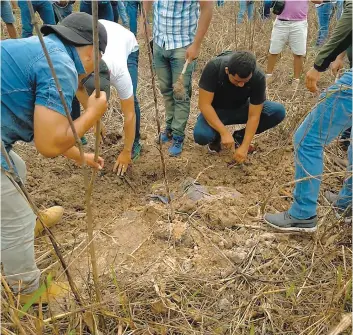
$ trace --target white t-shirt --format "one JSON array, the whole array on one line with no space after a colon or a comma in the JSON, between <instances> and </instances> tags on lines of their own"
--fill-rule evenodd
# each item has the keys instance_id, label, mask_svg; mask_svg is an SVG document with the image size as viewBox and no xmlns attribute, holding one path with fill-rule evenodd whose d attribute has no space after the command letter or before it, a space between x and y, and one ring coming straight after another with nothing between
<instances>
[{"instance_id":1,"label":"white t-shirt","mask_svg":"<svg viewBox=\"0 0 353 335\"><path fill-rule=\"evenodd\" d=\"M129 99L133 94L133 87L131 77L128 70L127 61L129 54L138 50L138 43L133 33L119 24L111 21L103 20L98 21L103 24L107 32L107 44L105 52L102 58L107 65L110 71L110 77L111 85L115 87L121 100Z\"/></svg>"}]
</instances>

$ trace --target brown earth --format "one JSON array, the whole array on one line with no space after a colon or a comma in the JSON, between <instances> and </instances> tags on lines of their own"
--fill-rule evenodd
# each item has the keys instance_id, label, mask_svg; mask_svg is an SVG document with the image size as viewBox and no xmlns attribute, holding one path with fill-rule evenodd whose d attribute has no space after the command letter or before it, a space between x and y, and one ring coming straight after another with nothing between
<instances>
[{"instance_id":1,"label":"brown earth","mask_svg":"<svg viewBox=\"0 0 353 335\"><path fill-rule=\"evenodd\" d=\"M128 183L117 177L111 170L123 144L122 119L119 104L114 93L104 120L108 133L108 141L99 149L105 161L105 169L96 180L92 198L95 232L95 243L107 328L104 334L326 334L329 329L340 321L343 311L350 312L351 264L351 228L338 223L327 203L320 196L319 203L320 226L316 234L290 234L273 231L262 223L262 211L286 210L290 204L294 168L293 162L292 133L318 99L306 90L303 83L294 96L290 86L291 58L289 50L284 51L277 67L277 81L268 90L268 97L285 104L287 112L287 119L275 129L256 137L256 151L243 166L229 166L230 155L226 151L218 155L209 155L206 149L193 143L192 131L197 115L197 83L203 66L209 58L228 48L235 49L235 33L238 49L250 49L254 51L261 66L265 66L271 28L271 22L241 25L235 30L233 14L235 3L227 3L224 9L217 9L194 75L192 108L183 154L177 158L170 158L164 146L168 181L174 199L172 203L174 218L171 223L169 206L149 198L150 194L165 195L159 152L155 143L156 132L150 75L145 45L141 36L139 94L142 116L143 150L141 158L128 171ZM52 230L59 243L82 295L90 302L93 295L92 276L85 246L86 230L83 177L82 170L64 158L44 159L33 146L20 143L14 148L28 164L27 187L36 204L42 209L58 204L65 208L65 214L60 224ZM331 163L337 157L346 158L335 143L328 149L322 190L329 188L339 189L344 177L343 169ZM53 271L59 280L65 280L62 270L48 250L47 237L36 239L36 256L43 275ZM188 176L207 188L208 195L197 201L191 201L182 186ZM316 52L311 47L317 30L314 13L311 8L310 30L305 70L311 66ZM64 318L59 321L60 334L67 334L78 326L75 318ZM94 151L94 134L87 134L89 143L84 151ZM328 72L321 82L322 87L327 86L333 79ZM61 313L70 310L69 306L61 305ZM54 328L47 326L44 332L51 334ZM163 115L162 99L159 95L159 107ZM333 176L327 174L333 171L342 172ZM243 196L233 196L236 189Z\"/></svg>"}]
</instances>

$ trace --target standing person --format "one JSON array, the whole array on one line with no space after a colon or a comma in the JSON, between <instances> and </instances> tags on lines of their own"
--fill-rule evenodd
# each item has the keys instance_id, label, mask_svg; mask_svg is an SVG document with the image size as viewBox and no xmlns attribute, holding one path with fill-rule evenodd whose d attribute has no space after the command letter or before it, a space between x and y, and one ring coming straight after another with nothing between
<instances>
[{"instance_id":1,"label":"standing person","mask_svg":"<svg viewBox=\"0 0 353 335\"><path fill-rule=\"evenodd\" d=\"M217 0L217 6L219 7L223 7L225 3L225 0Z\"/></svg>"},{"instance_id":2,"label":"standing person","mask_svg":"<svg viewBox=\"0 0 353 335\"><path fill-rule=\"evenodd\" d=\"M54 1L53 4L53 8L55 17L55 21L57 25L61 20L65 18L72 13L73 8L72 7L75 2L76 1Z\"/></svg>"},{"instance_id":3,"label":"standing person","mask_svg":"<svg viewBox=\"0 0 353 335\"><path fill-rule=\"evenodd\" d=\"M95 1L98 1L98 17L99 19L103 19L111 21L114 21L114 15L111 3L110 1L97 0ZM88 14L92 15L92 1L85 0L81 0L83 1L80 1L80 12L84 12Z\"/></svg>"},{"instance_id":4,"label":"standing person","mask_svg":"<svg viewBox=\"0 0 353 335\"><path fill-rule=\"evenodd\" d=\"M285 111L284 106L276 102L266 100L266 83L265 76L261 69L257 66L255 57L252 53L244 51L225 53L209 61L202 72L199 84L199 106L201 113L198 117L194 130L194 136L195 142L201 145L208 145L209 152L220 152L222 145L231 149L235 148L233 159L240 163L245 162L254 135L261 133L279 124L285 117ZM241 124L246 123L246 129L235 131L232 135L226 127L228 125Z\"/></svg>"},{"instance_id":5,"label":"standing person","mask_svg":"<svg viewBox=\"0 0 353 335\"><path fill-rule=\"evenodd\" d=\"M1 1L1 17L5 24L10 38L15 39L17 38L17 32L14 24L15 22L15 18L13 14L12 7L9 0L5 0Z\"/></svg>"},{"instance_id":6,"label":"standing person","mask_svg":"<svg viewBox=\"0 0 353 335\"><path fill-rule=\"evenodd\" d=\"M38 13L44 24L55 24L54 12L51 1L42 1L35 0L31 1L34 11ZM32 37L33 33L33 25L31 22L31 17L27 2L28 1L18 1L18 5L20 9L21 14L22 28L22 38Z\"/></svg>"},{"instance_id":7,"label":"standing person","mask_svg":"<svg viewBox=\"0 0 353 335\"><path fill-rule=\"evenodd\" d=\"M125 135L124 142L124 147L121 153L118 155L114 170L120 172L117 174L124 174L132 160L136 160L140 155L141 150L140 137L140 109L137 97L138 69L138 62L139 50L137 41L133 33L119 24L105 20L98 20L105 28L107 32L108 43L103 58L110 72L110 79L111 85L116 89L120 99L121 107L124 117L124 131ZM80 106L73 105L72 112L73 120L80 116ZM86 102L81 100L85 109Z\"/></svg>"},{"instance_id":8,"label":"standing person","mask_svg":"<svg viewBox=\"0 0 353 335\"><path fill-rule=\"evenodd\" d=\"M171 156L177 156L181 154L185 135L185 129L188 119L190 111L190 103L192 84L192 76L195 66L195 60L199 55L202 41L208 29L212 17L213 5L212 1L199 1L188 0L180 1L173 0L169 1L144 1L143 4L147 14L153 5L154 14L153 25L153 53L155 69L157 74L160 89L164 99L166 114L166 127L164 132L160 134L160 140L164 143L171 141L173 142L168 151ZM173 91L173 85L179 77L186 61L190 62L189 63L183 79L186 94L181 98L176 96Z\"/></svg>"},{"instance_id":9,"label":"standing person","mask_svg":"<svg viewBox=\"0 0 353 335\"><path fill-rule=\"evenodd\" d=\"M245 14L245 12L247 12L247 16L249 21L253 19L254 9L254 1L252 0L240 0L239 3L240 6L237 18L237 23L241 24L243 22Z\"/></svg>"},{"instance_id":10,"label":"standing person","mask_svg":"<svg viewBox=\"0 0 353 335\"><path fill-rule=\"evenodd\" d=\"M129 25L130 31L134 33L135 37L137 34L137 29L138 23L137 25L138 18L138 14L140 9L141 3L139 0L130 0L124 2L127 14L129 18Z\"/></svg>"},{"instance_id":11,"label":"standing person","mask_svg":"<svg viewBox=\"0 0 353 335\"><path fill-rule=\"evenodd\" d=\"M271 9L272 1L270 0L265 0L262 2L262 6L261 17L263 20L266 19L270 18L271 14Z\"/></svg>"},{"instance_id":12,"label":"standing person","mask_svg":"<svg viewBox=\"0 0 353 335\"><path fill-rule=\"evenodd\" d=\"M332 12L334 7L333 2L330 1L326 2L325 1L321 4L315 4L318 19L319 29L317 38L316 42L316 46L319 47L323 45L326 41L328 37L329 31L330 20L332 15Z\"/></svg>"},{"instance_id":13,"label":"standing person","mask_svg":"<svg viewBox=\"0 0 353 335\"><path fill-rule=\"evenodd\" d=\"M25 39L9 39L1 42L1 139L20 178L25 182L26 174L26 164L13 149L13 145L19 141L30 142L34 140L37 151L46 157L55 157L61 154L79 164L83 164L76 143L42 47L37 36ZM25 303L35 297L39 286L40 272L35 263L34 246L35 230L38 234L42 227L38 227L34 213L25 199L8 178L9 167L2 152L1 155L1 260L6 279L15 294L21 294L21 303ZM41 31L45 35L44 42L49 53L67 105L70 106L78 86L78 82L94 70L92 16L82 13L75 13L64 19L60 25L43 25ZM74 122L77 133L80 137L101 118L107 108L106 93L102 91L99 99L93 94L89 97L85 114ZM59 221L63 211L60 206L46 213L44 225L51 226ZM87 165L100 169L103 167L104 161L100 156L95 163L93 153L84 153ZM44 303L62 291L59 285L52 284L41 298ZM99 47L101 52L105 51L107 38L105 28L99 23Z\"/></svg>"},{"instance_id":14,"label":"standing person","mask_svg":"<svg viewBox=\"0 0 353 335\"><path fill-rule=\"evenodd\" d=\"M119 19L119 17L121 17L122 23L125 27L129 27L129 21L124 3L123 4L122 0L112 0L111 3L112 8L114 16L114 22L118 23Z\"/></svg>"},{"instance_id":15,"label":"standing person","mask_svg":"<svg viewBox=\"0 0 353 335\"><path fill-rule=\"evenodd\" d=\"M287 42L289 45L293 54L294 63L293 88L297 89L302 71L304 57L306 53L307 36L308 28L307 17L309 5L309 0L298 0L294 1L290 0L285 0L285 6L283 12L279 15L277 17L274 24L271 36L271 41L268 59L267 69L266 74L268 85L274 80L273 76L273 72L279 53L281 53ZM313 3L321 3L321 0L317 1L312 0Z\"/></svg>"},{"instance_id":16,"label":"standing person","mask_svg":"<svg viewBox=\"0 0 353 335\"><path fill-rule=\"evenodd\" d=\"M264 221L276 229L288 231L304 231L311 232L316 230L317 220L317 204L323 170L324 147L329 144L352 124L352 69L350 69L334 84L321 94L320 100L297 130L294 136L295 164L295 176L296 182L293 194L294 201L288 211L272 214L265 214ZM352 42L352 2L347 1L341 18L338 22L329 41L323 46L315 60L314 67L309 70L306 76L306 86L312 92L318 92L317 82L320 78L320 72L325 71L341 52L347 49ZM348 211L352 204L352 143L348 150L349 164L347 169L348 175L339 194L325 193L328 201L332 203L339 218L345 219L352 213Z\"/></svg>"}]
</instances>

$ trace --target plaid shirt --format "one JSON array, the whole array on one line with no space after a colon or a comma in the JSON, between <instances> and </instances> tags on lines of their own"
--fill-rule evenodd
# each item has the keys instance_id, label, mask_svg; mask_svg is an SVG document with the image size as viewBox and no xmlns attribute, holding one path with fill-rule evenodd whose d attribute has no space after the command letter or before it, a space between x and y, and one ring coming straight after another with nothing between
<instances>
[{"instance_id":1,"label":"plaid shirt","mask_svg":"<svg viewBox=\"0 0 353 335\"><path fill-rule=\"evenodd\" d=\"M166 50L170 50L184 47L192 43L193 43L197 28L199 15L199 1L195 0L155 0L154 5L153 32L153 38L155 43Z\"/></svg>"}]
</instances>

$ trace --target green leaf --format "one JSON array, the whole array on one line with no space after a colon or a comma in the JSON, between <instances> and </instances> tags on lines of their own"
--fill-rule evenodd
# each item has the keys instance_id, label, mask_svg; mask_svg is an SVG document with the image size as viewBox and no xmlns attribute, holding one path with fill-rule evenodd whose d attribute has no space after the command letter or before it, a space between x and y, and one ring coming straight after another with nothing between
<instances>
[{"instance_id":1,"label":"green leaf","mask_svg":"<svg viewBox=\"0 0 353 335\"><path fill-rule=\"evenodd\" d=\"M253 323L252 323L250 328L250 332L249 335L255 335L255 327Z\"/></svg>"},{"instance_id":2,"label":"green leaf","mask_svg":"<svg viewBox=\"0 0 353 335\"><path fill-rule=\"evenodd\" d=\"M22 318L32 305L39 300L41 296L45 293L50 286L52 281L52 275L49 273L47 277L45 282L35 291L31 299L22 307L20 312L18 314L19 318Z\"/></svg>"}]
</instances>

